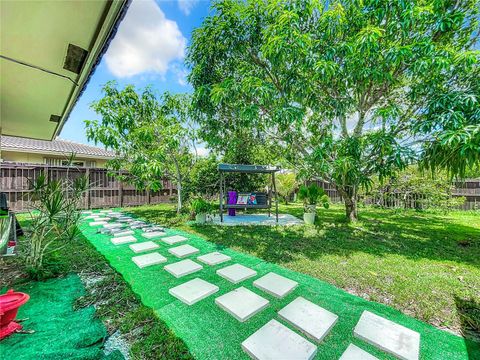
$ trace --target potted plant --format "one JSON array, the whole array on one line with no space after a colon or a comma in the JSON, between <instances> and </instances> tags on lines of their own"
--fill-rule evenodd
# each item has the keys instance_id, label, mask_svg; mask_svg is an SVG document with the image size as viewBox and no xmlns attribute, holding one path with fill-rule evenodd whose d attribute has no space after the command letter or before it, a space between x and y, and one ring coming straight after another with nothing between
<instances>
[{"instance_id":1,"label":"potted plant","mask_svg":"<svg viewBox=\"0 0 480 360\"><path fill-rule=\"evenodd\" d=\"M192 200L191 207L195 215L196 222L199 224L203 224L206 222L206 218L207 214L210 210L210 204L204 200L200 198L199 198Z\"/></svg>"},{"instance_id":2,"label":"potted plant","mask_svg":"<svg viewBox=\"0 0 480 360\"><path fill-rule=\"evenodd\" d=\"M315 184L312 184L308 186L302 185L299 190L298 195L299 199L303 201L304 205L304 222L307 224L314 224L316 215L316 206L318 202L327 210L329 206L329 198L325 193L324 189L319 187Z\"/></svg>"}]
</instances>

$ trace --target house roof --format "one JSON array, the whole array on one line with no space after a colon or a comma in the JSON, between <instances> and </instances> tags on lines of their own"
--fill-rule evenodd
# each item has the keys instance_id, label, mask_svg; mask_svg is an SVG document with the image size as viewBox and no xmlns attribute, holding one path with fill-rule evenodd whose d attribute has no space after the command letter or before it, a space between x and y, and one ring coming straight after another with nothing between
<instances>
[{"instance_id":1,"label":"house roof","mask_svg":"<svg viewBox=\"0 0 480 360\"><path fill-rule=\"evenodd\" d=\"M109 159L113 158L115 155L113 152L97 147L60 139L58 139L51 141L1 135L0 140L0 147L2 151L30 152L54 155L64 155L68 156L73 152L78 157Z\"/></svg>"}]
</instances>

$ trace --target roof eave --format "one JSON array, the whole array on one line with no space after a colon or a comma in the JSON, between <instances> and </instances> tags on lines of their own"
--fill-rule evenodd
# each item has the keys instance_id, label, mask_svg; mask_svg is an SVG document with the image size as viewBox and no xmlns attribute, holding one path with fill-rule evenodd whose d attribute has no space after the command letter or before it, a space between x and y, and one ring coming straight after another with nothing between
<instances>
[{"instance_id":1,"label":"roof eave","mask_svg":"<svg viewBox=\"0 0 480 360\"><path fill-rule=\"evenodd\" d=\"M51 138L52 141L59 135L62 130L65 123L68 119L72 110L85 89L108 47L115 35L119 25L124 17L131 2L131 0L110 1L110 7L106 10L104 15L105 21L102 22L102 26L98 30L98 35L90 53L89 54L85 64L81 76L78 82L80 85L73 90L69 101L66 106L64 113L61 120L58 124ZM104 26L106 22L108 25Z\"/></svg>"}]
</instances>

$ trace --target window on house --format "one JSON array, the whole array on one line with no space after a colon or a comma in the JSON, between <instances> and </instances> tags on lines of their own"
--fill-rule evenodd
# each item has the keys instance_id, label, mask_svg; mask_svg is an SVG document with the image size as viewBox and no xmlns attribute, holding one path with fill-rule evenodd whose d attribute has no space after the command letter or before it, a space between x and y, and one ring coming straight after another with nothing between
<instances>
[{"instance_id":1,"label":"window on house","mask_svg":"<svg viewBox=\"0 0 480 360\"><path fill-rule=\"evenodd\" d=\"M69 163L69 161L64 159L58 158L44 158L44 163L51 166L67 166ZM87 166L88 167L96 167L96 163L97 162L93 161L74 160L71 164L71 166L83 167Z\"/></svg>"}]
</instances>

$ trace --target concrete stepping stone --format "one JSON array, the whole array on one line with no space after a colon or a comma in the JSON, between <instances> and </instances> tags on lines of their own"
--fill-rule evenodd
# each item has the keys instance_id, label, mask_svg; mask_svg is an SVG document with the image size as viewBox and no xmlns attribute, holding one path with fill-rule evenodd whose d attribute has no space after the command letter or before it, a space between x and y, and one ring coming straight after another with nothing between
<instances>
[{"instance_id":1,"label":"concrete stepping stone","mask_svg":"<svg viewBox=\"0 0 480 360\"><path fill-rule=\"evenodd\" d=\"M183 245L172 248L169 249L168 252L180 258L186 257L188 256L199 252L199 249L196 248L190 245L186 244L187 245Z\"/></svg>"},{"instance_id":2,"label":"concrete stepping stone","mask_svg":"<svg viewBox=\"0 0 480 360\"><path fill-rule=\"evenodd\" d=\"M420 334L396 323L365 310L361 316L354 330L354 336L367 342L403 360L417 360L419 357L420 343Z\"/></svg>"},{"instance_id":3,"label":"concrete stepping stone","mask_svg":"<svg viewBox=\"0 0 480 360\"><path fill-rule=\"evenodd\" d=\"M118 228L123 226L123 224L119 223L109 223L105 225L102 227L106 229Z\"/></svg>"},{"instance_id":4,"label":"concrete stepping stone","mask_svg":"<svg viewBox=\"0 0 480 360\"><path fill-rule=\"evenodd\" d=\"M153 252L153 253L146 254L133 257L132 256L132 261L140 268L142 268L166 262L167 260L166 258L157 252Z\"/></svg>"},{"instance_id":5,"label":"concrete stepping stone","mask_svg":"<svg viewBox=\"0 0 480 360\"><path fill-rule=\"evenodd\" d=\"M378 360L378 358L374 356L353 344L350 344L346 350L342 355L339 360Z\"/></svg>"},{"instance_id":6,"label":"concrete stepping stone","mask_svg":"<svg viewBox=\"0 0 480 360\"><path fill-rule=\"evenodd\" d=\"M80 214L85 215L90 215L94 212L85 210L80 212L82 213Z\"/></svg>"},{"instance_id":7,"label":"concrete stepping stone","mask_svg":"<svg viewBox=\"0 0 480 360\"><path fill-rule=\"evenodd\" d=\"M94 222L90 222L89 225L92 226L98 226L107 224L107 222L105 221L92 221Z\"/></svg>"},{"instance_id":8,"label":"concrete stepping stone","mask_svg":"<svg viewBox=\"0 0 480 360\"><path fill-rule=\"evenodd\" d=\"M185 259L187 260L184 260L167 265L164 268L165 270L177 278L178 278L191 274L200 270L204 267L203 266L189 259Z\"/></svg>"},{"instance_id":9,"label":"concrete stepping stone","mask_svg":"<svg viewBox=\"0 0 480 360\"><path fill-rule=\"evenodd\" d=\"M130 248L133 252L138 253L142 252L149 251L159 248L159 245L151 241L145 241L147 242L143 242L129 245Z\"/></svg>"},{"instance_id":10,"label":"concrete stepping stone","mask_svg":"<svg viewBox=\"0 0 480 360\"><path fill-rule=\"evenodd\" d=\"M83 219L97 219L104 216L102 215L104 214L93 214L88 216L87 216Z\"/></svg>"},{"instance_id":11,"label":"concrete stepping stone","mask_svg":"<svg viewBox=\"0 0 480 360\"><path fill-rule=\"evenodd\" d=\"M97 217L92 220L99 221L107 221L112 220L108 217Z\"/></svg>"},{"instance_id":12,"label":"concrete stepping stone","mask_svg":"<svg viewBox=\"0 0 480 360\"><path fill-rule=\"evenodd\" d=\"M297 297L297 298L278 312L278 316L317 342L321 342L338 320L338 316L323 308L301 297Z\"/></svg>"},{"instance_id":13,"label":"concrete stepping stone","mask_svg":"<svg viewBox=\"0 0 480 360\"><path fill-rule=\"evenodd\" d=\"M129 235L133 235L134 233L134 231L132 230L124 230L126 231L122 231L116 232L114 233L115 237L119 237Z\"/></svg>"},{"instance_id":14,"label":"concrete stepping stone","mask_svg":"<svg viewBox=\"0 0 480 360\"><path fill-rule=\"evenodd\" d=\"M171 245L188 240L187 238L179 235L176 235L174 236L167 237L160 239L164 242L170 245Z\"/></svg>"},{"instance_id":15,"label":"concrete stepping stone","mask_svg":"<svg viewBox=\"0 0 480 360\"><path fill-rule=\"evenodd\" d=\"M212 284L199 278L196 278L187 282L177 286L169 290L170 294L188 305L192 305L197 302L215 293L219 290L218 286Z\"/></svg>"},{"instance_id":16,"label":"concrete stepping stone","mask_svg":"<svg viewBox=\"0 0 480 360\"><path fill-rule=\"evenodd\" d=\"M234 264L218 270L215 272L220 276L235 284L239 283L247 279L257 275L257 272L251 269L240 264Z\"/></svg>"},{"instance_id":17,"label":"concrete stepping stone","mask_svg":"<svg viewBox=\"0 0 480 360\"><path fill-rule=\"evenodd\" d=\"M272 319L244 341L242 343L242 348L251 358L259 360L276 360L280 359L299 360L312 360L316 354L317 348L315 345L277 321Z\"/></svg>"},{"instance_id":18,"label":"concrete stepping stone","mask_svg":"<svg viewBox=\"0 0 480 360\"><path fill-rule=\"evenodd\" d=\"M283 298L295 289L298 285L298 283L285 277L279 275L271 272L254 281L253 284L256 287L278 298Z\"/></svg>"},{"instance_id":19,"label":"concrete stepping stone","mask_svg":"<svg viewBox=\"0 0 480 360\"><path fill-rule=\"evenodd\" d=\"M154 232L142 233L141 235L146 238L149 239L160 237L166 235L166 233L164 232L156 231L158 232Z\"/></svg>"},{"instance_id":20,"label":"concrete stepping stone","mask_svg":"<svg viewBox=\"0 0 480 360\"><path fill-rule=\"evenodd\" d=\"M215 299L215 303L221 308L241 322L244 322L267 307L269 304L268 300L243 287L240 287L221 296Z\"/></svg>"},{"instance_id":21,"label":"concrete stepping stone","mask_svg":"<svg viewBox=\"0 0 480 360\"><path fill-rule=\"evenodd\" d=\"M198 260L206 264L211 266L219 264L231 260L231 257L226 255L219 252L213 252L197 257L197 261Z\"/></svg>"},{"instance_id":22,"label":"concrete stepping stone","mask_svg":"<svg viewBox=\"0 0 480 360\"><path fill-rule=\"evenodd\" d=\"M112 238L111 241L114 245L119 245L134 242L138 241L137 240L134 236L129 235L127 236L120 236Z\"/></svg>"}]
</instances>

